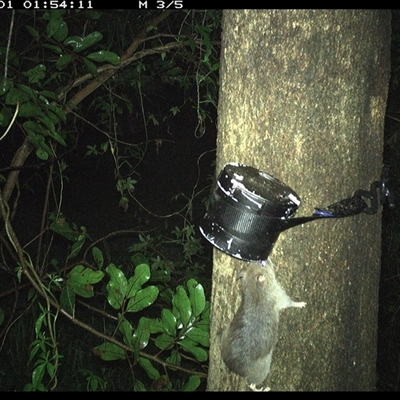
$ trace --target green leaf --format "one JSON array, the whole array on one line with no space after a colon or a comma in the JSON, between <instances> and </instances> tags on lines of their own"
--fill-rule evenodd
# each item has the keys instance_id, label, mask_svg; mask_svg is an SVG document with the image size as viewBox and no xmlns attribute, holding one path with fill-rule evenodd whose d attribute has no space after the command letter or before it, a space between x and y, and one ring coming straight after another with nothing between
<instances>
[{"instance_id":1,"label":"green leaf","mask_svg":"<svg viewBox=\"0 0 400 400\"><path fill-rule=\"evenodd\" d=\"M205 298L204 289L201 284L200 284L194 279L190 279L187 283L189 294L190 301L194 317L198 317L203 311L205 307Z\"/></svg>"},{"instance_id":2,"label":"green leaf","mask_svg":"<svg viewBox=\"0 0 400 400\"><path fill-rule=\"evenodd\" d=\"M49 146L45 143L45 140L43 136L39 135L28 129L26 129L26 133L29 141L36 147L40 149L42 152L46 153L46 159L50 156L52 155L52 151ZM24 126L27 122L31 121L27 121L23 124Z\"/></svg>"},{"instance_id":3,"label":"green leaf","mask_svg":"<svg viewBox=\"0 0 400 400\"><path fill-rule=\"evenodd\" d=\"M55 62L55 66L58 70L62 70L66 67L72 62L73 62L75 58L73 55L65 54L61 54L56 63Z\"/></svg>"},{"instance_id":4,"label":"green leaf","mask_svg":"<svg viewBox=\"0 0 400 400\"><path fill-rule=\"evenodd\" d=\"M36 101L37 96L37 92L32 89L32 88L28 86L23 84L19 84L18 87L18 89L22 92L23 92L29 96L29 99L35 100Z\"/></svg>"},{"instance_id":5,"label":"green leaf","mask_svg":"<svg viewBox=\"0 0 400 400\"><path fill-rule=\"evenodd\" d=\"M88 55L87 58L96 62L108 62L114 65L116 65L120 64L120 58L116 53L104 50L100 50L102 51L95 52Z\"/></svg>"},{"instance_id":6,"label":"green leaf","mask_svg":"<svg viewBox=\"0 0 400 400\"><path fill-rule=\"evenodd\" d=\"M45 43L41 46L48 49L54 53L60 55L64 52L63 51L60 46L52 45Z\"/></svg>"},{"instance_id":7,"label":"green leaf","mask_svg":"<svg viewBox=\"0 0 400 400\"><path fill-rule=\"evenodd\" d=\"M108 295L107 299L109 303L112 307L116 309L120 309L123 303L126 296L128 284L127 280L123 272L119 269L113 264L110 264L106 269L106 271L110 277L110 280L106 287L107 289Z\"/></svg>"},{"instance_id":8,"label":"green leaf","mask_svg":"<svg viewBox=\"0 0 400 400\"><path fill-rule=\"evenodd\" d=\"M157 299L159 291L158 287L153 286L149 286L144 289L137 291L134 297L130 298L127 307L127 312L137 312L142 310L150 305Z\"/></svg>"},{"instance_id":9,"label":"green leaf","mask_svg":"<svg viewBox=\"0 0 400 400\"><path fill-rule=\"evenodd\" d=\"M45 346L41 340L36 340L31 343L32 348L29 359L28 364L31 362L36 355L39 350L41 350L41 352L45 352L46 351Z\"/></svg>"},{"instance_id":10,"label":"green leaf","mask_svg":"<svg viewBox=\"0 0 400 400\"><path fill-rule=\"evenodd\" d=\"M26 28L30 35L34 38L36 42L39 42L39 34L37 30L31 26L27 25L26 24Z\"/></svg>"},{"instance_id":11,"label":"green leaf","mask_svg":"<svg viewBox=\"0 0 400 400\"><path fill-rule=\"evenodd\" d=\"M150 379L154 380L159 378L160 376L159 372L156 370L148 359L144 357L140 357L139 360L139 364L146 372Z\"/></svg>"},{"instance_id":12,"label":"green leaf","mask_svg":"<svg viewBox=\"0 0 400 400\"><path fill-rule=\"evenodd\" d=\"M46 27L46 34L50 39L54 34L58 29L62 21L62 18L61 18L58 13L57 16L54 12L53 14L49 14L50 19L49 17L48 19L49 21Z\"/></svg>"},{"instance_id":13,"label":"green leaf","mask_svg":"<svg viewBox=\"0 0 400 400\"><path fill-rule=\"evenodd\" d=\"M73 50L78 51L82 46L83 40L81 37L77 36L69 36L71 37L67 37L64 41L64 45L69 45L75 49ZM78 49L78 50L74 50L76 49Z\"/></svg>"},{"instance_id":14,"label":"green leaf","mask_svg":"<svg viewBox=\"0 0 400 400\"><path fill-rule=\"evenodd\" d=\"M101 14L98 12L94 10L87 10L85 13L85 17L89 18L90 19L96 20L100 18Z\"/></svg>"},{"instance_id":15,"label":"green leaf","mask_svg":"<svg viewBox=\"0 0 400 400\"><path fill-rule=\"evenodd\" d=\"M39 121L48 128L48 132L51 137L52 137L58 142L64 146L66 146L66 144L64 140L57 132L53 123L50 118L46 117L38 117Z\"/></svg>"},{"instance_id":16,"label":"green leaf","mask_svg":"<svg viewBox=\"0 0 400 400\"><path fill-rule=\"evenodd\" d=\"M66 27L64 26L65 24L62 18L63 13L62 10L51 10L47 15L49 21L46 28L46 33L49 38L55 36L59 38L65 31ZM61 33L57 32L61 31ZM55 39L58 40L60 39Z\"/></svg>"},{"instance_id":17,"label":"green leaf","mask_svg":"<svg viewBox=\"0 0 400 400\"><path fill-rule=\"evenodd\" d=\"M104 261L103 255L100 249L96 247L93 247L92 250L92 255L98 268L101 269L102 269Z\"/></svg>"},{"instance_id":18,"label":"green leaf","mask_svg":"<svg viewBox=\"0 0 400 400\"><path fill-rule=\"evenodd\" d=\"M199 386L201 382L200 377L196 375L191 375L189 378L188 382L182 389L182 391L186 392L191 391L195 391Z\"/></svg>"},{"instance_id":19,"label":"green leaf","mask_svg":"<svg viewBox=\"0 0 400 400\"><path fill-rule=\"evenodd\" d=\"M32 383L29 383L25 385L23 389L24 392L36 391L40 391L45 392L46 390L45 386L41 383L36 387L34 387Z\"/></svg>"},{"instance_id":20,"label":"green leaf","mask_svg":"<svg viewBox=\"0 0 400 400\"><path fill-rule=\"evenodd\" d=\"M99 282L104 277L104 273L101 271L95 271L89 268L86 268L82 265L76 265L71 271L69 275L69 279L81 284L95 284Z\"/></svg>"},{"instance_id":21,"label":"green leaf","mask_svg":"<svg viewBox=\"0 0 400 400\"><path fill-rule=\"evenodd\" d=\"M143 254L139 253L136 253L131 256L131 261L134 267L136 267L141 264L145 264L149 265L149 263L147 259Z\"/></svg>"},{"instance_id":22,"label":"green leaf","mask_svg":"<svg viewBox=\"0 0 400 400\"><path fill-rule=\"evenodd\" d=\"M207 351L200 347L196 346L196 343L195 343L190 339L186 337L177 343L186 351L190 353L195 357L197 361L202 362L206 361L208 357L208 355Z\"/></svg>"},{"instance_id":23,"label":"green leaf","mask_svg":"<svg viewBox=\"0 0 400 400\"><path fill-rule=\"evenodd\" d=\"M52 104L48 104L47 106L49 110L50 111L55 115L59 121L66 122L66 115L64 111L59 107Z\"/></svg>"},{"instance_id":24,"label":"green leaf","mask_svg":"<svg viewBox=\"0 0 400 400\"><path fill-rule=\"evenodd\" d=\"M157 271L153 271L151 274L151 281L154 282L162 282L166 283L171 281L171 276L168 270L158 270Z\"/></svg>"},{"instance_id":25,"label":"green leaf","mask_svg":"<svg viewBox=\"0 0 400 400\"><path fill-rule=\"evenodd\" d=\"M53 364L49 362L46 363L46 368L47 372L51 379L53 379L55 374L56 370Z\"/></svg>"},{"instance_id":26,"label":"green leaf","mask_svg":"<svg viewBox=\"0 0 400 400\"><path fill-rule=\"evenodd\" d=\"M173 297L172 302L175 308L178 310L181 322L182 322L186 327L189 322L191 318L192 314L191 304L186 292L184 288L181 285L176 288L176 292L174 296Z\"/></svg>"},{"instance_id":27,"label":"green leaf","mask_svg":"<svg viewBox=\"0 0 400 400\"><path fill-rule=\"evenodd\" d=\"M46 117L43 117L39 118L39 121L47 128L50 133L55 133L55 127L53 123L50 118Z\"/></svg>"},{"instance_id":28,"label":"green leaf","mask_svg":"<svg viewBox=\"0 0 400 400\"><path fill-rule=\"evenodd\" d=\"M148 391L145 385L139 380L135 379L134 389L134 392L148 392Z\"/></svg>"},{"instance_id":29,"label":"green leaf","mask_svg":"<svg viewBox=\"0 0 400 400\"><path fill-rule=\"evenodd\" d=\"M66 285L69 285L71 290L72 290L77 294L83 297L88 298L93 297L94 293L92 285L99 282L103 278L104 274L102 271L94 271L81 265L78 265L73 268L69 274L69 278Z\"/></svg>"},{"instance_id":30,"label":"green leaf","mask_svg":"<svg viewBox=\"0 0 400 400\"><path fill-rule=\"evenodd\" d=\"M52 100L56 101L58 100L57 95L55 92L47 90L40 91L40 95L47 99L48 98ZM50 104L46 104L49 106L50 106ZM56 108L60 109L59 107ZM54 107L56 107L55 105Z\"/></svg>"},{"instance_id":31,"label":"green leaf","mask_svg":"<svg viewBox=\"0 0 400 400\"><path fill-rule=\"evenodd\" d=\"M71 247L71 251L69 255L70 260L71 259L77 256L82 247L85 242L85 236L81 235L80 235L78 239Z\"/></svg>"},{"instance_id":32,"label":"green leaf","mask_svg":"<svg viewBox=\"0 0 400 400\"><path fill-rule=\"evenodd\" d=\"M138 350L141 350L145 348L148 344L150 337L149 323L147 318L145 317L141 317L139 321L138 326L133 334Z\"/></svg>"},{"instance_id":33,"label":"green leaf","mask_svg":"<svg viewBox=\"0 0 400 400\"><path fill-rule=\"evenodd\" d=\"M68 287L69 286L71 291L84 298L90 298L94 296L93 286L91 285L85 285L74 282L67 282Z\"/></svg>"},{"instance_id":34,"label":"green leaf","mask_svg":"<svg viewBox=\"0 0 400 400\"><path fill-rule=\"evenodd\" d=\"M134 347L133 332L133 328L129 321L124 317L120 314L119 315L119 331L122 333L124 342L127 346Z\"/></svg>"},{"instance_id":35,"label":"green leaf","mask_svg":"<svg viewBox=\"0 0 400 400\"><path fill-rule=\"evenodd\" d=\"M46 363L44 362L42 362L33 370L32 375L32 384L36 387L43 382L40 381L42 381L46 367Z\"/></svg>"},{"instance_id":36,"label":"green leaf","mask_svg":"<svg viewBox=\"0 0 400 400\"><path fill-rule=\"evenodd\" d=\"M2 107L4 108L0 111L0 115L1 125L4 127L8 126L11 120L12 116L11 112L10 107ZM1 81L0 79L0 83L1 85Z\"/></svg>"},{"instance_id":37,"label":"green leaf","mask_svg":"<svg viewBox=\"0 0 400 400\"><path fill-rule=\"evenodd\" d=\"M112 343L107 342L97 346L93 349L93 353L101 358L101 359L106 361L123 360L126 358L125 351L121 348L113 343Z\"/></svg>"},{"instance_id":38,"label":"green leaf","mask_svg":"<svg viewBox=\"0 0 400 400\"><path fill-rule=\"evenodd\" d=\"M128 284L130 289L128 294L127 295L128 298L135 296L137 291L141 288L143 284L147 282L150 278L150 267L146 264L140 264L135 268L134 275L130 278L129 279Z\"/></svg>"},{"instance_id":39,"label":"green leaf","mask_svg":"<svg viewBox=\"0 0 400 400\"><path fill-rule=\"evenodd\" d=\"M60 295L60 304L61 308L65 310L69 315L73 315L74 311L75 301L75 294L70 285L66 284L63 288Z\"/></svg>"},{"instance_id":40,"label":"green leaf","mask_svg":"<svg viewBox=\"0 0 400 400\"><path fill-rule=\"evenodd\" d=\"M155 343L156 347L162 350L166 349L171 348L174 343L174 338L170 336L165 333L163 333L156 338Z\"/></svg>"},{"instance_id":41,"label":"green leaf","mask_svg":"<svg viewBox=\"0 0 400 400\"><path fill-rule=\"evenodd\" d=\"M103 38L103 35L99 32L95 31L83 38L77 36L73 36L69 37L64 40L64 44L72 46L74 52L78 53L92 46L98 42Z\"/></svg>"},{"instance_id":42,"label":"green leaf","mask_svg":"<svg viewBox=\"0 0 400 400\"><path fill-rule=\"evenodd\" d=\"M42 125L32 121L25 121L23 124L23 128L37 134L42 136L43 132L44 129L43 129Z\"/></svg>"},{"instance_id":43,"label":"green leaf","mask_svg":"<svg viewBox=\"0 0 400 400\"><path fill-rule=\"evenodd\" d=\"M208 348L210 344L209 339L209 334L201 329L194 327L192 327L186 332L186 336L192 340L193 342L198 343Z\"/></svg>"},{"instance_id":44,"label":"green leaf","mask_svg":"<svg viewBox=\"0 0 400 400\"><path fill-rule=\"evenodd\" d=\"M183 71L182 68L179 67L175 67L170 69L167 71L167 74L171 76L175 76L182 75Z\"/></svg>"},{"instance_id":45,"label":"green leaf","mask_svg":"<svg viewBox=\"0 0 400 400\"><path fill-rule=\"evenodd\" d=\"M22 85L17 85L20 87L14 87L9 90L6 97L6 104L12 105L16 105L18 103L23 103L26 101L35 99L35 96L28 94L25 90L21 90L21 86L24 86Z\"/></svg>"},{"instance_id":46,"label":"green leaf","mask_svg":"<svg viewBox=\"0 0 400 400\"><path fill-rule=\"evenodd\" d=\"M54 33L53 37L56 41L61 42L68 36L68 27L65 21L62 20L60 24L59 25L58 30Z\"/></svg>"},{"instance_id":47,"label":"green leaf","mask_svg":"<svg viewBox=\"0 0 400 400\"><path fill-rule=\"evenodd\" d=\"M210 304L207 300L206 302L205 309L201 316L201 319L196 323L196 327L208 333L209 333L210 329Z\"/></svg>"},{"instance_id":48,"label":"green leaf","mask_svg":"<svg viewBox=\"0 0 400 400\"><path fill-rule=\"evenodd\" d=\"M212 72L218 69L219 69L220 63L218 62L214 64L213 64L210 69L210 72Z\"/></svg>"},{"instance_id":49,"label":"green leaf","mask_svg":"<svg viewBox=\"0 0 400 400\"><path fill-rule=\"evenodd\" d=\"M174 295L174 293L172 289L168 287L161 291L160 295L160 299L164 301L168 304L172 304L172 299ZM179 317L179 313L173 306L172 312L174 313L175 317Z\"/></svg>"},{"instance_id":50,"label":"green leaf","mask_svg":"<svg viewBox=\"0 0 400 400\"><path fill-rule=\"evenodd\" d=\"M170 363L171 364L180 365L181 361L181 357L182 358L179 352L175 350L172 350L170 356L166 358L166 362Z\"/></svg>"},{"instance_id":51,"label":"green leaf","mask_svg":"<svg viewBox=\"0 0 400 400\"><path fill-rule=\"evenodd\" d=\"M44 161L48 160L49 156L48 152L45 151L41 149L37 149L35 153L39 159L43 160Z\"/></svg>"},{"instance_id":52,"label":"green leaf","mask_svg":"<svg viewBox=\"0 0 400 400\"><path fill-rule=\"evenodd\" d=\"M44 116L44 114L42 110L36 103L29 101L22 103L19 108L18 116L27 118L34 117L40 117Z\"/></svg>"},{"instance_id":53,"label":"green leaf","mask_svg":"<svg viewBox=\"0 0 400 400\"><path fill-rule=\"evenodd\" d=\"M98 74L97 69L94 63L93 63L89 60L87 58L83 57L82 59L84 63L90 74L94 77L96 77Z\"/></svg>"},{"instance_id":54,"label":"green leaf","mask_svg":"<svg viewBox=\"0 0 400 400\"><path fill-rule=\"evenodd\" d=\"M79 232L71 228L67 221L66 223L65 218L57 218L50 224L49 228L55 232L61 235L67 239L71 241L75 241L77 240L79 236Z\"/></svg>"},{"instance_id":55,"label":"green leaf","mask_svg":"<svg viewBox=\"0 0 400 400\"><path fill-rule=\"evenodd\" d=\"M152 319L148 318L148 323L149 331L151 334L160 333L164 332L161 319L157 318L156 319Z\"/></svg>"},{"instance_id":56,"label":"green leaf","mask_svg":"<svg viewBox=\"0 0 400 400\"><path fill-rule=\"evenodd\" d=\"M36 337L38 337L42 327L44 320L46 316L45 312L39 315L39 316L35 322L35 331Z\"/></svg>"},{"instance_id":57,"label":"green leaf","mask_svg":"<svg viewBox=\"0 0 400 400\"><path fill-rule=\"evenodd\" d=\"M36 83L40 81L45 77L46 73L46 66L42 64L40 64L29 70L23 74L27 76L30 83Z\"/></svg>"},{"instance_id":58,"label":"green leaf","mask_svg":"<svg viewBox=\"0 0 400 400\"><path fill-rule=\"evenodd\" d=\"M166 333L171 336L176 336L177 322L175 317L171 311L167 309L163 309L161 313L161 317L162 323L163 328Z\"/></svg>"},{"instance_id":59,"label":"green leaf","mask_svg":"<svg viewBox=\"0 0 400 400\"><path fill-rule=\"evenodd\" d=\"M156 27L152 25L148 25L146 29L146 32L149 32L157 29Z\"/></svg>"}]
</instances>

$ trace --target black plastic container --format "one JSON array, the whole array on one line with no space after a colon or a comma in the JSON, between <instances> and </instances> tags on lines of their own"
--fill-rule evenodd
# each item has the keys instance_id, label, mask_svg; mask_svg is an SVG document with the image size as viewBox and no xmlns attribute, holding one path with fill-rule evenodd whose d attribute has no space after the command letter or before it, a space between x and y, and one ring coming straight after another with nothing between
<instances>
[{"instance_id":1,"label":"black plastic container","mask_svg":"<svg viewBox=\"0 0 400 400\"><path fill-rule=\"evenodd\" d=\"M219 249L236 258L248 261L267 259L280 233L288 228L287 221L294 216L301 202L297 194L285 184L264 172L252 167L235 163L228 163L223 168L214 184L205 216L200 226L200 230L206 239Z\"/></svg>"}]
</instances>

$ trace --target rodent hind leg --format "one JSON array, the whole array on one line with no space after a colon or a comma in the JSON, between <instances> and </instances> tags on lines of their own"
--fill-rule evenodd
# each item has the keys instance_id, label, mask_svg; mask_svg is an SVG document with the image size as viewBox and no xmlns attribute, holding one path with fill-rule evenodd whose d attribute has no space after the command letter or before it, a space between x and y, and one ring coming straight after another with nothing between
<instances>
[{"instance_id":1,"label":"rodent hind leg","mask_svg":"<svg viewBox=\"0 0 400 400\"><path fill-rule=\"evenodd\" d=\"M258 389L256 385L262 384L267 377L269 373L272 359L272 350L266 357L258 359L253 365L251 369L248 371L247 378L250 384L250 388L254 391L268 391L271 389L268 387L264 388L262 387Z\"/></svg>"}]
</instances>

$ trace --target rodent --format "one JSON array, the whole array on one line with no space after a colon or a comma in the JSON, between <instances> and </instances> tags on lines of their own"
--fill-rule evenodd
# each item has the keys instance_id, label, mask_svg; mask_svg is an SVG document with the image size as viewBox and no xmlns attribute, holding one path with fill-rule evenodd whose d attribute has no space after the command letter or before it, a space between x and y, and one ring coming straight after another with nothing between
<instances>
[{"instance_id":1,"label":"rodent","mask_svg":"<svg viewBox=\"0 0 400 400\"><path fill-rule=\"evenodd\" d=\"M251 262L237 273L237 278L241 280L241 288L242 298L241 303L232 321L222 334L221 341L221 351L223 361L230 370L243 377L247 378L253 389L264 381L269 373L273 350L278 340L279 310L290 307L303 307L307 304L303 302L294 302L286 293L276 279L272 262L268 259L263 266L259 263Z\"/></svg>"}]
</instances>

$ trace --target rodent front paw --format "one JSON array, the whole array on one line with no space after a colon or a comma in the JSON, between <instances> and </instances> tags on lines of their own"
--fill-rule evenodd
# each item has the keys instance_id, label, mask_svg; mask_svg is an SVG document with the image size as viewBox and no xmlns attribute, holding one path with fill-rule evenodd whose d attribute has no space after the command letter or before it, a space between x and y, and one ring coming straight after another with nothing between
<instances>
[{"instance_id":1,"label":"rodent front paw","mask_svg":"<svg viewBox=\"0 0 400 400\"><path fill-rule=\"evenodd\" d=\"M294 306L297 307L301 308L305 307L307 303L305 302L298 302L294 303Z\"/></svg>"}]
</instances>

